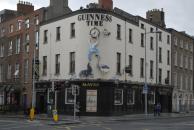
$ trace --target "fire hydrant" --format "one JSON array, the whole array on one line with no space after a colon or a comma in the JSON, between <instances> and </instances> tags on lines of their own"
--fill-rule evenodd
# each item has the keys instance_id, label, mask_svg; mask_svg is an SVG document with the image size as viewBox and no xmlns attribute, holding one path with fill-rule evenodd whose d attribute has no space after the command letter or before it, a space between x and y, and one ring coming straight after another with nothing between
<instances>
[{"instance_id":1,"label":"fire hydrant","mask_svg":"<svg viewBox=\"0 0 194 130\"><path fill-rule=\"evenodd\" d=\"M54 122L58 122L58 114L56 109L54 110L53 111L53 118Z\"/></svg>"}]
</instances>

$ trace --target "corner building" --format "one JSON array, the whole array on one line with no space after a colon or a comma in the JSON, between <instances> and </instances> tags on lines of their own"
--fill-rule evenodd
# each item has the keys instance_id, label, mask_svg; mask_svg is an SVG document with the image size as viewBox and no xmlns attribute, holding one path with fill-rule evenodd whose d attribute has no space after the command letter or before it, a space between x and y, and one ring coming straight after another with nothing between
<instances>
[{"instance_id":1,"label":"corner building","mask_svg":"<svg viewBox=\"0 0 194 130\"><path fill-rule=\"evenodd\" d=\"M59 113L64 114L73 114L73 109L74 97L72 94L72 86L77 86L78 91L77 96L77 104L79 101L81 115L111 115L133 113L144 113L144 100L143 87L145 82L145 78L147 78L148 88L148 112L153 112L154 103L160 102L162 107L162 112L171 112L172 97L171 76L170 56L171 45L170 41L171 35L168 31L158 26L143 18L129 14L117 8L113 10L106 10L98 8L89 8L87 9L81 9L47 21L42 24L40 28L39 56L40 64L40 81L36 83L36 104L37 110L41 113L45 113L47 112L56 106ZM163 32L161 34L153 33L157 31Z\"/></svg>"}]
</instances>

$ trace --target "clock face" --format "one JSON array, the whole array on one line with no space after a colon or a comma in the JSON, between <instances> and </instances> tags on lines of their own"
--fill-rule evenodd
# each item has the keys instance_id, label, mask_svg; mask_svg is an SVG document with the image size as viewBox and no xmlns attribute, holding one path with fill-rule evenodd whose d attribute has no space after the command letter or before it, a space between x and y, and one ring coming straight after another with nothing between
<instances>
[{"instance_id":1,"label":"clock face","mask_svg":"<svg viewBox=\"0 0 194 130\"><path fill-rule=\"evenodd\" d=\"M90 31L90 35L93 37L99 37L100 33L100 31L96 28L92 28Z\"/></svg>"}]
</instances>

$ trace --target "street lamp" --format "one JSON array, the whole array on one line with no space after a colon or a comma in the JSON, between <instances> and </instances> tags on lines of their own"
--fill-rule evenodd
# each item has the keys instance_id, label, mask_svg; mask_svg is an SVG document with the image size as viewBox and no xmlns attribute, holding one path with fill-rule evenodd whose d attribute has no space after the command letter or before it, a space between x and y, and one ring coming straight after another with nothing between
<instances>
[{"instance_id":1,"label":"street lamp","mask_svg":"<svg viewBox=\"0 0 194 130\"><path fill-rule=\"evenodd\" d=\"M156 63L158 58L157 59L158 54L157 56L158 50L157 52L158 48L157 50L158 46L157 43L158 45L158 39L157 35L158 33L161 34L162 32L161 31L157 31L157 29L154 33L153 31L151 32L146 32L146 29L144 29L145 33L144 31L145 45L145 79L143 88L143 92L145 95L145 113L146 117L148 113L147 110L147 95L148 91L147 78L147 59L146 44L146 35L148 34L155 33L156 35ZM156 77L157 79L157 74ZM157 70L156 71L157 73Z\"/></svg>"}]
</instances>

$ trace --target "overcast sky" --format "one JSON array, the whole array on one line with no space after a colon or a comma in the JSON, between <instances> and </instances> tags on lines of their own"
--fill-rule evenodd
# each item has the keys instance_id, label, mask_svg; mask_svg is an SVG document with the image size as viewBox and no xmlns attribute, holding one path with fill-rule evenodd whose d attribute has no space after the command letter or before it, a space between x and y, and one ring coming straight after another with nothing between
<instances>
[{"instance_id":1,"label":"overcast sky","mask_svg":"<svg viewBox=\"0 0 194 130\"><path fill-rule=\"evenodd\" d=\"M194 14L193 16L194 10L194 1L192 0L113 0L114 6L124 10L125 11L134 15L138 15L144 17L144 19L146 15L146 11L157 8L158 9L159 9L163 8L165 12L166 23L167 27L173 28L179 31L185 31L189 34L193 36L194 36ZM84 6L89 3L94 2L98 2L98 0L69 0L69 6L72 10L76 10L80 8L80 6L86 7ZM16 5L19 0L0 0L0 10L7 9L12 9L16 10ZM42 7L47 7L49 4L49 0L27 0L27 1L32 3L35 7L36 9Z\"/></svg>"}]
</instances>

